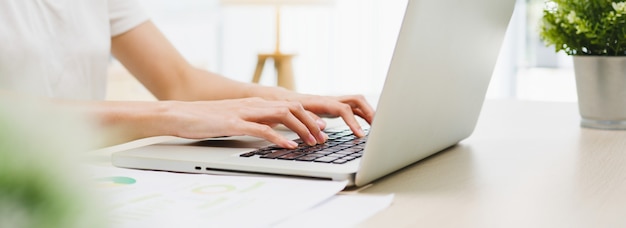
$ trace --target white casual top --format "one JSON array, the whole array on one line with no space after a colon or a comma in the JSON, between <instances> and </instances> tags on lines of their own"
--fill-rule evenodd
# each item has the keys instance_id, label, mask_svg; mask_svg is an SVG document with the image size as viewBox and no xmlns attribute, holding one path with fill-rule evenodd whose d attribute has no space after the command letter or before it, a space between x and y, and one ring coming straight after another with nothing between
<instances>
[{"instance_id":1,"label":"white casual top","mask_svg":"<svg viewBox=\"0 0 626 228\"><path fill-rule=\"evenodd\" d=\"M77 99L105 99L107 67L110 60L111 37L124 33L149 19L136 0L1 0L0 5L0 90L5 90L54 98Z\"/></svg>"}]
</instances>

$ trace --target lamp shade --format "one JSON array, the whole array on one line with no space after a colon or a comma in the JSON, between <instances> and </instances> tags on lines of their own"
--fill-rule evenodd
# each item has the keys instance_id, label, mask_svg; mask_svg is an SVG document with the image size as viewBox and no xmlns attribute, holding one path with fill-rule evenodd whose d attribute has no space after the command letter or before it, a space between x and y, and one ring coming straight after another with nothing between
<instances>
[{"instance_id":1,"label":"lamp shade","mask_svg":"<svg viewBox=\"0 0 626 228\"><path fill-rule=\"evenodd\" d=\"M220 3L224 5L327 5L333 3L333 0L220 0Z\"/></svg>"}]
</instances>

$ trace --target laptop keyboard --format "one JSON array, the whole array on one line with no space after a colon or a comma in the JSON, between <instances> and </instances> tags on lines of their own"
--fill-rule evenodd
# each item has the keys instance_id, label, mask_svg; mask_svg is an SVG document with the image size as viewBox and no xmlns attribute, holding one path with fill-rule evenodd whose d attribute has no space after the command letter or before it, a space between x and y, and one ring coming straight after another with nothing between
<instances>
[{"instance_id":1,"label":"laptop keyboard","mask_svg":"<svg viewBox=\"0 0 626 228\"><path fill-rule=\"evenodd\" d=\"M350 129L334 129L329 130L325 130L329 138L326 143L313 146L306 145L301 139L294 140L300 145L295 149L286 149L278 147L274 145L263 148L250 152L239 155L242 157L257 157L263 159L271 159L290 160L306 162L315 162L337 164L343 164L354 160L361 157L368 137L369 129L364 129L366 136L361 138L355 136Z\"/></svg>"}]
</instances>

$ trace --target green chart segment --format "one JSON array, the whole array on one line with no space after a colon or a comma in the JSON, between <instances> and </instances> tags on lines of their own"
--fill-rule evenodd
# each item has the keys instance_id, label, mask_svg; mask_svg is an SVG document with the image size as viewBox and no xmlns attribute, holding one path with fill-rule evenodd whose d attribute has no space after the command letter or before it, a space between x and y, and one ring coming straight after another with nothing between
<instances>
[{"instance_id":1,"label":"green chart segment","mask_svg":"<svg viewBox=\"0 0 626 228\"><path fill-rule=\"evenodd\" d=\"M131 185L136 183L137 182L134 178L119 176L111 176L113 177L109 177L97 178L96 181L103 183L114 185Z\"/></svg>"}]
</instances>

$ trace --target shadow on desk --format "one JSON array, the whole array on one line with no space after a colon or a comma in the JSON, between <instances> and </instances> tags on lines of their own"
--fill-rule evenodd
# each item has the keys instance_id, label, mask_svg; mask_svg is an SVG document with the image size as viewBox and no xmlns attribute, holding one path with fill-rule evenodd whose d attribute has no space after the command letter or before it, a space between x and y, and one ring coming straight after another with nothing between
<instances>
[{"instance_id":1,"label":"shadow on desk","mask_svg":"<svg viewBox=\"0 0 626 228\"><path fill-rule=\"evenodd\" d=\"M388 193L387 190L378 189L377 185L392 186L404 186L401 188L397 188L395 193L409 192L413 193L446 194L463 190L464 189L472 189L476 182L472 180L475 170L474 163L472 158L473 152L470 146L460 143L395 172L375 182L373 186L368 191L368 193Z\"/></svg>"}]
</instances>

